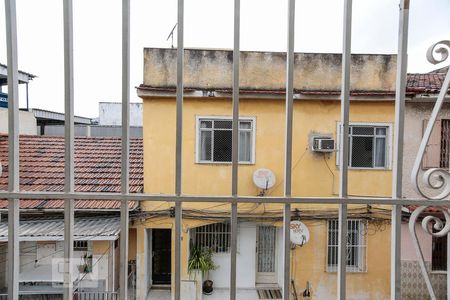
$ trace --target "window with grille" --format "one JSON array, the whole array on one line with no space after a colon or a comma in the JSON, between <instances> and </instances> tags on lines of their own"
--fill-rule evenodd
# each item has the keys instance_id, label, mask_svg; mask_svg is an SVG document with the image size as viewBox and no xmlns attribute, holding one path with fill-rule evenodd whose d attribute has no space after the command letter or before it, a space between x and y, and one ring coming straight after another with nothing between
<instances>
[{"instance_id":1,"label":"window with grille","mask_svg":"<svg viewBox=\"0 0 450 300\"><path fill-rule=\"evenodd\" d=\"M347 272L366 272L366 238L365 234L367 225L367 222L363 220L347 220L347 227L348 232L347 243ZM338 220L328 220L327 265L327 272L336 272L338 265L338 235L339 231L338 224Z\"/></svg>"},{"instance_id":2,"label":"window with grille","mask_svg":"<svg viewBox=\"0 0 450 300\"><path fill-rule=\"evenodd\" d=\"M444 119L446 120L442 120L441 127L441 141L440 162L440 167L445 169L449 169L450 165L449 163L450 151L450 119Z\"/></svg>"},{"instance_id":3,"label":"window with grille","mask_svg":"<svg viewBox=\"0 0 450 300\"><path fill-rule=\"evenodd\" d=\"M231 163L232 159L232 120L228 118L199 118L197 123L198 127L197 144L197 162L204 163L220 162L225 163ZM254 119L240 119L239 124L239 163L254 163Z\"/></svg>"},{"instance_id":4,"label":"window with grille","mask_svg":"<svg viewBox=\"0 0 450 300\"><path fill-rule=\"evenodd\" d=\"M349 125L349 167L356 168L376 168L383 169L389 167L389 159L390 155L389 150L390 149L389 145L390 127L385 125L384 126L359 124L358 125ZM339 126L339 133L341 133L341 126Z\"/></svg>"},{"instance_id":5,"label":"window with grille","mask_svg":"<svg viewBox=\"0 0 450 300\"><path fill-rule=\"evenodd\" d=\"M216 223L198 227L193 230L193 243L195 247L203 249L207 248L212 249L213 252L218 253L225 253L229 252L230 248L230 237L231 227L229 223Z\"/></svg>"},{"instance_id":6,"label":"window with grille","mask_svg":"<svg viewBox=\"0 0 450 300\"><path fill-rule=\"evenodd\" d=\"M442 237L433 237L432 240L432 271L447 271L447 237L446 235Z\"/></svg>"},{"instance_id":7,"label":"window with grille","mask_svg":"<svg viewBox=\"0 0 450 300\"><path fill-rule=\"evenodd\" d=\"M73 245L74 251L88 251L89 249L88 245L88 241L74 241Z\"/></svg>"}]
</instances>

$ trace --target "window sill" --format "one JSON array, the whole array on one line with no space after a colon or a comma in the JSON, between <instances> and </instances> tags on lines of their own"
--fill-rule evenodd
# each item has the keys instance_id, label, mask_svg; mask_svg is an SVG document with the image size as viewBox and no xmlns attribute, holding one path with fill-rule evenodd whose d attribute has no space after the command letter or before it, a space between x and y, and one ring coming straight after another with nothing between
<instances>
[{"instance_id":1,"label":"window sill","mask_svg":"<svg viewBox=\"0 0 450 300\"><path fill-rule=\"evenodd\" d=\"M430 274L437 275L447 275L447 271L431 271Z\"/></svg>"}]
</instances>

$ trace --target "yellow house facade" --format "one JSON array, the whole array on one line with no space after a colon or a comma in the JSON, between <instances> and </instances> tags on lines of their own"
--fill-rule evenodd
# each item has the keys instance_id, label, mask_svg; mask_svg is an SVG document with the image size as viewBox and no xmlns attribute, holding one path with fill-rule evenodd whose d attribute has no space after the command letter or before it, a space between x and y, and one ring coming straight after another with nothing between
<instances>
[{"instance_id":1,"label":"yellow house facade","mask_svg":"<svg viewBox=\"0 0 450 300\"><path fill-rule=\"evenodd\" d=\"M239 195L261 196L261 203L239 205L237 272L238 298L240 290L279 289L282 285L282 204L270 204L270 196L283 196L285 104L283 91L285 59L281 53L248 52L241 55L240 140ZM221 50L187 50L185 56L185 91L183 115L182 190L185 195L231 195L231 67L230 52ZM339 165L338 158L340 123L339 85L340 81L340 56L329 54L297 54L295 61L292 190L293 196L336 197L339 191ZM381 55L357 55L352 58L352 77L349 190L349 195L376 197L389 196L391 192L391 178L394 107L395 56ZM173 194L175 183L175 98L174 93L175 49L144 49L144 84L137 90L144 103L144 192L154 194ZM349 240L347 289L349 299L388 299L390 278L390 212L387 206L349 205ZM309 230L309 240L302 246L293 246L291 250L292 293L297 292L299 299L305 290L310 293L312 299L332 299L336 297L337 233L337 205L312 204L292 205L293 220L301 220ZM182 287L187 292L200 283L190 283L194 278L188 271L188 260L193 247L209 247L214 252L213 259L218 268L207 273L217 290L229 288L229 227L230 205L225 203L183 203L182 245ZM137 254L137 294L143 300L152 287L171 283L172 252L173 239L171 230L174 226L173 203L157 202L143 202L140 207L147 217L133 222L132 227L136 228ZM265 188L258 187L253 180L256 170L269 169L273 175ZM329 140L335 149L318 149L317 139ZM192 297L199 299L201 295L197 290Z\"/></svg>"}]
</instances>

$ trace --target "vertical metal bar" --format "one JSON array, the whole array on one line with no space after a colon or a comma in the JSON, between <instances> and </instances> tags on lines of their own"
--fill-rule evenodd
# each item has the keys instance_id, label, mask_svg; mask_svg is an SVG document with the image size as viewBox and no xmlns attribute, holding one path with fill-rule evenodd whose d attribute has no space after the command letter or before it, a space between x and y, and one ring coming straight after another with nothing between
<instances>
[{"instance_id":1,"label":"vertical metal bar","mask_svg":"<svg viewBox=\"0 0 450 300\"><path fill-rule=\"evenodd\" d=\"M175 207L175 277L175 294L174 300L181 300L181 238L182 216L182 202L176 202Z\"/></svg>"},{"instance_id":2,"label":"vertical metal bar","mask_svg":"<svg viewBox=\"0 0 450 300\"><path fill-rule=\"evenodd\" d=\"M64 127L65 133L65 167L64 190L67 193L74 193L74 91L73 56L73 5L72 0L64 0L63 5L64 27L64 74L65 96L65 123ZM64 203L64 286L63 299L66 300L72 299L73 295L72 260L73 255L73 241L74 219L74 199L67 199Z\"/></svg>"},{"instance_id":3,"label":"vertical metal bar","mask_svg":"<svg viewBox=\"0 0 450 300\"><path fill-rule=\"evenodd\" d=\"M235 300L236 298L236 274L237 252L237 228L238 224L237 217L237 203L232 203L231 208L231 250L231 254L230 289L230 300Z\"/></svg>"},{"instance_id":4,"label":"vertical metal bar","mask_svg":"<svg viewBox=\"0 0 450 300\"><path fill-rule=\"evenodd\" d=\"M407 65L408 22L409 20L409 0L400 0L398 43L397 69L396 80L395 118L395 139L394 144L392 190L392 198L397 199L402 197L403 160L404 124L405 99L406 87ZM391 300L396 300L401 298L401 266L400 262L401 256L401 229L402 209L402 205L392 205L391 242Z\"/></svg>"},{"instance_id":5,"label":"vertical metal bar","mask_svg":"<svg viewBox=\"0 0 450 300\"><path fill-rule=\"evenodd\" d=\"M447 234L447 300L450 300L450 271L449 273L450 269L450 234Z\"/></svg>"},{"instance_id":6,"label":"vertical metal bar","mask_svg":"<svg viewBox=\"0 0 450 300\"><path fill-rule=\"evenodd\" d=\"M9 177L8 188L8 192L18 192L20 188L19 183L19 112L18 89L18 65L17 42L16 5L15 0L5 0L6 30L7 52L7 62L8 66L7 73L9 102L8 105L8 179ZM19 199L10 199L8 202L8 269L7 277L8 287L8 299L14 300L18 299L19 283L19 221L20 214L19 207Z\"/></svg>"},{"instance_id":7,"label":"vertical metal bar","mask_svg":"<svg viewBox=\"0 0 450 300\"><path fill-rule=\"evenodd\" d=\"M292 182L292 178L291 174L292 168L292 138L293 116L293 87L294 65L294 40L295 18L295 0L289 0L288 5L288 23L287 46L286 71L286 123L285 146L285 180L284 193L286 197L292 196L291 186ZM291 204L284 204L283 223L283 256L284 262L283 295L283 299L290 299L290 246L290 232L291 210Z\"/></svg>"},{"instance_id":8,"label":"vertical metal bar","mask_svg":"<svg viewBox=\"0 0 450 300\"><path fill-rule=\"evenodd\" d=\"M176 196L181 196L182 190L182 146L183 98L184 86L183 82L184 66L184 0L178 0L178 8L177 47L177 73L176 77L177 81L176 94L176 163L175 186L175 192ZM181 300L181 240L182 206L182 202L177 202L175 208L175 273L174 280L175 278L174 300Z\"/></svg>"},{"instance_id":9,"label":"vertical metal bar","mask_svg":"<svg viewBox=\"0 0 450 300\"><path fill-rule=\"evenodd\" d=\"M130 89L129 85L130 81L130 0L122 0L122 136L121 140L122 144L121 155L121 193L126 196L129 192L129 150L130 146L129 135L129 123ZM128 200L122 198L120 213L120 273L119 277L120 295L120 300L127 300L128 296L128 259L129 213Z\"/></svg>"},{"instance_id":10,"label":"vertical metal bar","mask_svg":"<svg viewBox=\"0 0 450 300\"><path fill-rule=\"evenodd\" d=\"M344 7L343 49L342 60L342 77L341 100L341 119L342 125L340 151L340 197L344 198L348 197L348 178L349 130L350 81L351 46L351 32L352 10L352 0L345 0ZM346 299L346 276L347 254L347 204L339 204L338 237L338 264L337 299L342 300Z\"/></svg>"},{"instance_id":11,"label":"vertical metal bar","mask_svg":"<svg viewBox=\"0 0 450 300\"><path fill-rule=\"evenodd\" d=\"M233 120L232 125L232 197L237 197L238 193L238 173L239 151L239 77L240 55L240 0L234 0L234 38L233 61L233 82L232 113ZM230 300L236 300L236 269L237 247L237 203L231 203L231 243L230 264L231 262L230 271Z\"/></svg>"}]
</instances>

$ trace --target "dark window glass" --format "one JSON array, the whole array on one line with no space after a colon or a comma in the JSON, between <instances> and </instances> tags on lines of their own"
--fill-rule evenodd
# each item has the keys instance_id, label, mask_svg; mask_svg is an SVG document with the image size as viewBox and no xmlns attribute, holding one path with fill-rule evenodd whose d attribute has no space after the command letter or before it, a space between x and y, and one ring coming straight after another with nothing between
<instances>
[{"instance_id":1,"label":"dark window glass","mask_svg":"<svg viewBox=\"0 0 450 300\"><path fill-rule=\"evenodd\" d=\"M443 236L445 237L433 237L432 240L432 270L435 271L446 271L447 269L447 236Z\"/></svg>"},{"instance_id":2,"label":"dark window glass","mask_svg":"<svg viewBox=\"0 0 450 300\"><path fill-rule=\"evenodd\" d=\"M358 137L352 136L351 163L351 167L373 167L373 137Z\"/></svg>"}]
</instances>

